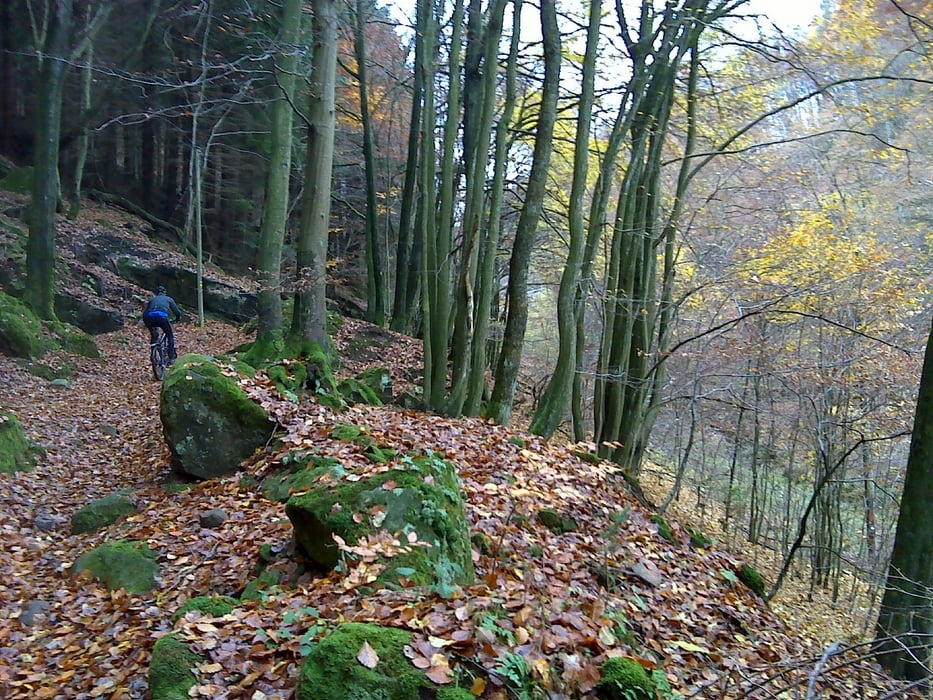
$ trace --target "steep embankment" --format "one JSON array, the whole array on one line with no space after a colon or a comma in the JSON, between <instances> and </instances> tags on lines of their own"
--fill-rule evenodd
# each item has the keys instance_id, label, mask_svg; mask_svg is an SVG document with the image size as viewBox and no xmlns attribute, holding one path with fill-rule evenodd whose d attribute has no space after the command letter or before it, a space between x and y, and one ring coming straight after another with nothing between
<instances>
[{"instance_id":1,"label":"steep embankment","mask_svg":"<svg viewBox=\"0 0 933 700\"><path fill-rule=\"evenodd\" d=\"M570 450L521 437L477 420L458 421L388 408L356 408L337 416L315 404L296 405L280 398L261 378L249 384L249 392L280 419L283 443L365 466L360 447L328 437L337 421L364 426L380 445L406 452L414 448L442 452L460 468L473 530L486 536L475 552L479 583L447 599L412 590L368 592L365 551L347 559L345 572L315 575L302 572L290 553L290 528L281 507L260 497L252 479L230 478L174 493L162 486L167 456L160 438L157 384L149 380L141 336L132 329L101 337L102 361L77 360L70 388L55 388L0 357L0 404L14 412L47 453L35 471L0 478L0 531L6 553L0 565L0 698L88 697L143 698L149 655L155 639L172 628L171 615L186 598L201 594L238 594L253 576L261 544L285 555L274 564L291 582L220 620L180 621L177 626L212 662L201 667L198 691L202 697L289 697L302 655L319 620L371 620L414 629L425 638L414 659L433 660L442 679L448 665L468 674L487 675L486 697L507 697L496 681L551 689L557 697L587 694L598 678L599 662L612 655L633 656L662 669L682 695L708 698L755 697L789 685L799 697L816 665L820 647L779 621L735 576L741 563L728 553L695 547L675 523L670 540L644 510L626 497L621 481L608 466L581 460ZM69 563L99 542L115 537L143 540L160 552L160 586L152 594L109 593L94 581L69 576ZM68 519L82 503L121 488L130 489L140 512L99 533L71 536ZM865 697L882 697L882 682L865 663L830 671L842 659L834 659L820 674L821 697L849 698L856 682ZM182 325L179 341L184 350L217 353L239 340L231 329L210 323L205 331ZM578 525L557 535L536 519L548 507ZM219 529L201 528L197 513L221 507L231 516ZM267 453L246 470L257 477L274 466L278 455Z\"/></svg>"}]
</instances>

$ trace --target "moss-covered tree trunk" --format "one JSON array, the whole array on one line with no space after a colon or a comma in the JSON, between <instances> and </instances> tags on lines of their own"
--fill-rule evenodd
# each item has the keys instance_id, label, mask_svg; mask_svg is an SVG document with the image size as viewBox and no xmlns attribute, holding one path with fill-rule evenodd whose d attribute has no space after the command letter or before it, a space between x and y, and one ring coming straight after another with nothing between
<instances>
[{"instance_id":1,"label":"moss-covered tree trunk","mask_svg":"<svg viewBox=\"0 0 933 700\"><path fill-rule=\"evenodd\" d=\"M309 110L309 136L302 207L301 228L297 248L298 284L292 333L303 343L310 343L323 348L327 347L326 316L326 261L330 214L332 165L334 148L335 114L335 88L337 49L337 8L334 0L316 0L312 3L313 13L313 63L310 87Z\"/></svg>"},{"instance_id":2,"label":"moss-covered tree trunk","mask_svg":"<svg viewBox=\"0 0 933 700\"><path fill-rule=\"evenodd\" d=\"M928 514L933 499L933 328L931 328L922 371L904 487L893 549L876 629L876 653L879 661L894 677L920 682L925 688L929 687L931 648L933 641L933 597L930 592L933 587L933 521Z\"/></svg>"},{"instance_id":3,"label":"moss-covered tree trunk","mask_svg":"<svg viewBox=\"0 0 933 700\"><path fill-rule=\"evenodd\" d=\"M258 306L258 343L270 343L283 329L281 294L281 257L288 214L289 184L291 165L293 108L292 101L298 63L298 40L301 23L301 0L286 0L282 9L282 25L279 40L279 56L276 61L276 78L281 94L271 107L271 141L259 246L257 253L257 272L259 277Z\"/></svg>"},{"instance_id":4,"label":"moss-covered tree trunk","mask_svg":"<svg viewBox=\"0 0 933 700\"><path fill-rule=\"evenodd\" d=\"M54 319L55 247L55 220L59 191L59 140L61 125L63 84L67 68L68 46L74 11L73 0L53 0L50 4L49 28L46 39L38 89L39 102L35 120L35 149L33 194L29 220L29 233L26 264L27 280L24 299L42 319Z\"/></svg>"}]
</instances>

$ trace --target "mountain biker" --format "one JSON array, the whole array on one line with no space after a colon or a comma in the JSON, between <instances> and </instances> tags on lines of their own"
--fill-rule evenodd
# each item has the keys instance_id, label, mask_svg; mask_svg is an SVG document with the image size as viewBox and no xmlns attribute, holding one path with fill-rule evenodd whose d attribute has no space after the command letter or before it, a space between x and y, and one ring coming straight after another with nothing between
<instances>
[{"instance_id":1,"label":"mountain biker","mask_svg":"<svg viewBox=\"0 0 933 700\"><path fill-rule=\"evenodd\" d=\"M151 342L155 343L158 339L156 328L161 328L166 336L168 355L168 364L171 365L176 360L176 352L172 325L169 319L170 312L176 322L182 319L182 313L173 298L167 295L165 286L159 285L155 291L155 296L149 300L143 313L143 320L151 335Z\"/></svg>"}]
</instances>

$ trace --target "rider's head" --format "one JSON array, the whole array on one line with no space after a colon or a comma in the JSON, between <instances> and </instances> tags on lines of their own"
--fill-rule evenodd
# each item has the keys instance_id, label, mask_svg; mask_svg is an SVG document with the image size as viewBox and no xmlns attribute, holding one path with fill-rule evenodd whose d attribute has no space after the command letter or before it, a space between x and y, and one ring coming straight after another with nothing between
<instances>
[{"instance_id":1,"label":"rider's head","mask_svg":"<svg viewBox=\"0 0 933 700\"><path fill-rule=\"evenodd\" d=\"M155 291L157 295L162 295L166 294L166 290L167 291L165 287L161 285L158 285Z\"/></svg>"}]
</instances>

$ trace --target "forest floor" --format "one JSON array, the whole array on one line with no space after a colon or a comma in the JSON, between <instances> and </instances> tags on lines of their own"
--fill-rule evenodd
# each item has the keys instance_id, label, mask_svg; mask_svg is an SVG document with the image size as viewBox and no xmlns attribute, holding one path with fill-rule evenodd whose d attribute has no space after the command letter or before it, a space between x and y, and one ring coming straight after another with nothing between
<instances>
[{"instance_id":1,"label":"forest floor","mask_svg":"<svg viewBox=\"0 0 933 700\"><path fill-rule=\"evenodd\" d=\"M766 605L735 577L745 561L773 576L771 555L738 542L732 554L723 543L704 548L693 545L685 525L716 535L715 516L705 523L687 496L669 514L673 537L665 540L649 512L632 499L614 467L579 458L580 447L549 442L475 419L452 419L389 407L355 406L339 415L309 400L295 402L277 394L261 374L242 385L279 422L281 442L289 449L307 448L364 469L369 461L329 434L335 423L353 423L368 430L379 444L399 451L432 450L453 462L460 472L471 530L487 535L490 551L473 551L478 582L446 597L416 589L368 592L366 552L348 556L345 571L323 574L304 571L291 543L291 527L281 504L265 499L254 483L281 464L282 453L271 449L244 463L241 475L201 483L183 490L173 488L159 417L160 384L150 379L144 330L132 326L98 337L99 361L52 354L45 361L75 365L69 386L56 386L28 372L22 363L0 355L0 408L13 411L44 454L34 470L0 477L0 698L146 698L148 664L154 641L174 629L209 661L200 667L193 697L267 699L292 697L302 658L329 621L369 621L406 628L417 634L411 658L441 684L457 679L485 699L592 697L602 661L615 656L634 657L649 669L661 669L682 698L909 698L878 671L860 637L868 611L834 604L822 593L811 596L800 579L792 577L776 600ZM76 558L107 539L140 539L159 552L159 588L140 596L111 590L70 570ZM186 599L199 595L238 595L252 578L263 544L282 555L274 564L288 583L218 619L189 614L174 624L170 617ZM99 532L72 535L69 520L80 506L121 489L129 490L139 512ZM417 342L348 319L336 341L340 350L357 334L380 334L392 343L379 359L399 378L420 362ZM188 323L176 327L180 351L220 355L247 339L236 328L209 320L203 329ZM576 520L579 529L558 535L536 522L540 509L549 507ZM230 517L217 529L202 528L198 514L219 507ZM343 373L355 374L367 361L344 354ZM644 485L659 501L666 479L658 477Z\"/></svg>"}]
</instances>

